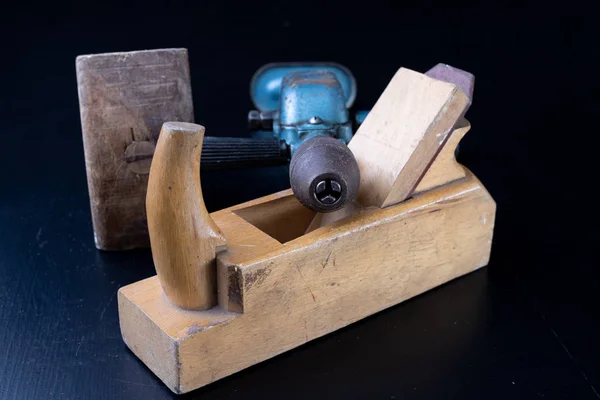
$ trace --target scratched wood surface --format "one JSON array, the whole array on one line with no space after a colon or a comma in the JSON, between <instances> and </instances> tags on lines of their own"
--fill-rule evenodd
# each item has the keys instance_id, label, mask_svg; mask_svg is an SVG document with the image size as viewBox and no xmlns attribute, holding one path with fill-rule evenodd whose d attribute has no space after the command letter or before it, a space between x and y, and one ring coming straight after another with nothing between
<instances>
[{"instance_id":1,"label":"scratched wood surface","mask_svg":"<svg viewBox=\"0 0 600 400\"><path fill-rule=\"evenodd\" d=\"M105 250L119 250L149 246L145 207L146 190L151 159L162 124L167 121L193 122L193 110L187 49L162 49L156 50L77 56L76 65L82 131L89 192L96 247Z\"/></svg>"},{"instance_id":2,"label":"scratched wood surface","mask_svg":"<svg viewBox=\"0 0 600 400\"><path fill-rule=\"evenodd\" d=\"M281 204L281 213L289 213L296 201L299 212L302 208L289 190L210 214L229 241L227 249L217 255L219 306L207 311L184 311L173 306L163 295L158 278L154 277L123 287L118 294L121 330L124 340L133 352L176 393L188 392L319 337L485 265L489 260L496 204L478 180L468 172L466 178L423 193L395 206L365 210L343 221L339 221L294 238L283 243L268 235L243 217L252 220L265 204ZM300 218L307 226L312 219ZM274 205L271 212L277 214L280 210Z\"/></svg>"},{"instance_id":3,"label":"scratched wood surface","mask_svg":"<svg viewBox=\"0 0 600 400\"><path fill-rule=\"evenodd\" d=\"M456 180L462 179L466 176L466 172L463 166L458 163L455 157L457 148L460 142L465 135L471 128L470 123L462 117L457 123L435 160L428 169L412 194L417 194Z\"/></svg>"}]
</instances>

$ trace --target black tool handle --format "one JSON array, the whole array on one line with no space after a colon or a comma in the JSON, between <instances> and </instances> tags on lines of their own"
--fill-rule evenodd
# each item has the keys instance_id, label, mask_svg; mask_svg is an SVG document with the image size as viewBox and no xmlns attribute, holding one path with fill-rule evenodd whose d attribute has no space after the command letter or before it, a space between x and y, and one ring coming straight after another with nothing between
<instances>
[{"instance_id":1,"label":"black tool handle","mask_svg":"<svg viewBox=\"0 0 600 400\"><path fill-rule=\"evenodd\" d=\"M285 142L278 139L260 139L225 137L210 137L208 136L204 138L201 156L201 170L207 170L244 167L253 166L282 165L287 163L289 159L289 150Z\"/></svg>"},{"instance_id":2,"label":"black tool handle","mask_svg":"<svg viewBox=\"0 0 600 400\"><path fill-rule=\"evenodd\" d=\"M304 141L296 150L291 160L289 172L292 191L301 204L312 210L323 213L332 212L341 208L354 200L357 194L360 182L360 171L356 160L350 149L340 141L334 138L326 136L318 136Z\"/></svg>"}]
</instances>

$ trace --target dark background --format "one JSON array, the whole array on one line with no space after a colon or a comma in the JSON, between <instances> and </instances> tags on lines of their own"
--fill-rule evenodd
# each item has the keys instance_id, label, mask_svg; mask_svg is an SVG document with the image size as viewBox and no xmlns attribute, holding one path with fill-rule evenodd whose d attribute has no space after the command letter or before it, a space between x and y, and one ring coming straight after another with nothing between
<instances>
[{"instance_id":1,"label":"dark background","mask_svg":"<svg viewBox=\"0 0 600 400\"><path fill-rule=\"evenodd\" d=\"M249 80L256 69L268 61L336 61L352 69L359 86L356 109L369 109L400 65L423 72L440 61L472 72L477 76L474 103L467 116L473 127L461 144L460 160L480 178L499 204L490 266L313 342L196 391L182 398L452 398L467 399L547 398L600 399L599 263L597 257L598 224L596 187L599 90L596 58L599 38L594 11L572 1L557 6L516 2L465 6L454 3L408 2L208 2L140 1L115 4L96 2L3 4L0 14L0 399L170 398L170 392L126 347L120 338L116 299L117 288L154 274L149 250L118 253L101 253L94 248L83 155L75 75L75 57L80 54L172 47L189 48L196 121L206 126L210 136L246 136L246 112L252 108L248 93ZM231 172L206 172L201 176L208 210L212 211L288 187L286 167L274 167Z\"/></svg>"}]
</instances>

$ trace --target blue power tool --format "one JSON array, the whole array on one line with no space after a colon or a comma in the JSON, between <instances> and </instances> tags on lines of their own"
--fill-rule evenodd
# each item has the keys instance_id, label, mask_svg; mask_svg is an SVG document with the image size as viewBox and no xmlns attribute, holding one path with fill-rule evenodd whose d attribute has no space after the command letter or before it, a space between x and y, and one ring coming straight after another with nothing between
<instances>
[{"instance_id":1,"label":"blue power tool","mask_svg":"<svg viewBox=\"0 0 600 400\"><path fill-rule=\"evenodd\" d=\"M277 63L265 65L256 72L251 82L251 98L257 110L250 111L248 115L249 128L253 131L253 139L206 137L201 158L203 167L215 168L248 165L269 165L290 163L290 181L293 192L302 204L316 211L327 212L335 211L355 198L360 180L358 167L351 152L346 146L353 136L353 124L349 110L356 98L356 82L350 71L341 65L332 63Z\"/></svg>"},{"instance_id":2,"label":"blue power tool","mask_svg":"<svg viewBox=\"0 0 600 400\"><path fill-rule=\"evenodd\" d=\"M354 77L348 69L338 64L328 63L302 64L298 63L278 63L265 65L256 72L251 82L250 92L253 103L258 110L250 112L248 118L251 130L268 130L271 135L286 142L293 154L297 147L305 141L316 136L327 136L335 138L347 144L352 137L353 131L349 111L356 97L356 85Z\"/></svg>"}]
</instances>

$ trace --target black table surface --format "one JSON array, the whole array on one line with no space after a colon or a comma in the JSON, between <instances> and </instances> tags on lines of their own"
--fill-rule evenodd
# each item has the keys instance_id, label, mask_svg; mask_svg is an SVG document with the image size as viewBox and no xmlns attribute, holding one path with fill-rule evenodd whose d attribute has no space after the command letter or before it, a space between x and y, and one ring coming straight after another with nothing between
<instances>
[{"instance_id":1,"label":"black table surface","mask_svg":"<svg viewBox=\"0 0 600 400\"><path fill-rule=\"evenodd\" d=\"M48 399L169 398L174 395L123 345L119 329L116 296L118 288L154 274L150 250L106 253L94 248L79 121L74 59L80 54L167 47L189 48L196 119L214 136L247 136L245 116L252 107L248 94L249 78L260 65L274 61L319 60L340 62L354 71L359 87L356 109L369 109L399 66L423 71L442 61L473 72L477 76L474 103L467 116L473 127L461 144L460 160L477 175L497 201L498 211L491 259L489 266L305 345L191 393L182 398L448 398L471 399L546 398L600 399L600 343L597 248L598 222L593 174L596 170L598 83L593 77L595 47L593 14L581 8L520 7L503 4L486 8L447 8L425 3L419 9L373 3L343 6L306 2L180 4L158 1L110 6L105 3L16 5L0 16L2 51L0 90L0 399ZM201 173L206 205L212 211L289 187L286 166Z\"/></svg>"}]
</instances>

